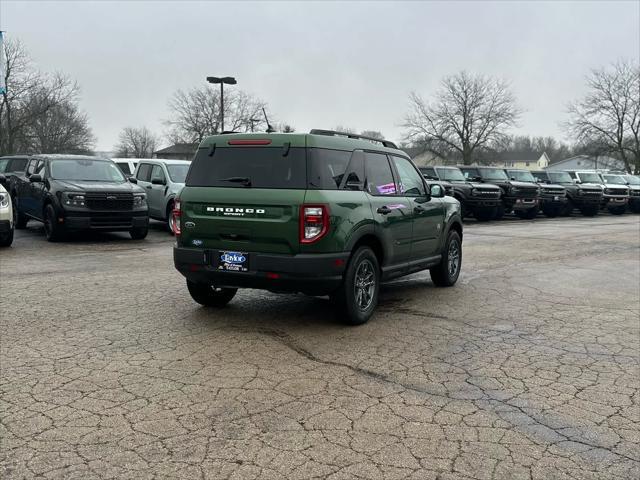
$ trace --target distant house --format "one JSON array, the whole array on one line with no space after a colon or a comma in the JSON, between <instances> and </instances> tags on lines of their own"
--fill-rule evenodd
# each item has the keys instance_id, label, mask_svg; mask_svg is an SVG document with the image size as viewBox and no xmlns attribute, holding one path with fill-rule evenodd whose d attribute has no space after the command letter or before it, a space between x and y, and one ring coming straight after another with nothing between
<instances>
[{"instance_id":1,"label":"distant house","mask_svg":"<svg viewBox=\"0 0 640 480\"><path fill-rule=\"evenodd\" d=\"M536 152L521 152L523 153L509 154L505 154L503 158L496 162L494 162L494 165L506 168L511 168L533 170L537 170L546 168L550 164L550 160L545 151L541 154Z\"/></svg>"},{"instance_id":2,"label":"distant house","mask_svg":"<svg viewBox=\"0 0 640 480\"><path fill-rule=\"evenodd\" d=\"M599 169L606 170L614 170L625 171L624 163L620 160L609 156L596 156L578 155L554 163L548 166L546 170L595 170Z\"/></svg>"},{"instance_id":3,"label":"distant house","mask_svg":"<svg viewBox=\"0 0 640 480\"><path fill-rule=\"evenodd\" d=\"M192 160L196 152L198 147L198 143L178 143L160 150L154 152L154 158L163 159L171 159Z\"/></svg>"},{"instance_id":4,"label":"distant house","mask_svg":"<svg viewBox=\"0 0 640 480\"><path fill-rule=\"evenodd\" d=\"M439 165L443 165L447 163L446 159L434 153L429 151L425 151L423 147L409 147L401 149L408 154L415 164L419 167Z\"/></svg>"}]
</instances>

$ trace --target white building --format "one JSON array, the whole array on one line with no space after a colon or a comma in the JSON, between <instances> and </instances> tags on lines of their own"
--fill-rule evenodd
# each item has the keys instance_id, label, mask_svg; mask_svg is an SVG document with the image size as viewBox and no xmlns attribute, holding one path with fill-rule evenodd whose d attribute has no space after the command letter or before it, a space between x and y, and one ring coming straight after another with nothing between
<instances>
[{"instance_id":1,"label":"white building","mask_svg":"<svg viewBox=\"0 0 640 480\"><path fill-rule=\"evenodd\" d=\"M624 163L620 160L609 156L596 156L578 155L554 163L546 168L549 170L598 170L625 171Z\"/></svg>"}]
</instances>

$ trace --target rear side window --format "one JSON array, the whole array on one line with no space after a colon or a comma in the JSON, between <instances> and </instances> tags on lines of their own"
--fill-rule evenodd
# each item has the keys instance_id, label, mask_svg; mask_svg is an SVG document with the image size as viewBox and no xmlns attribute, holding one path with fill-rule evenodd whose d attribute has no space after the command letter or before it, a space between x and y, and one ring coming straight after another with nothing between
<instances>
[{"instance_id":1,"label":"rear side window","mask_svg":"<svg viewBox=\"0 0 640 480\"><path fill-rule=\"evenodd\" d=\"M151 164L141 163L138 169L136 176L137 179L140 180L148 182L150 181L151 172L152 166Z\"/></svg>"},{"instance_id":2,"label":"rear side window","mask_svg":"<svg viewBox=\"0 0 640 480\"><path fill-rule=\"evenodd\" d=\"M34 174L38 160L34 159L30 161L27 170L27 175L30 175Z\"/></svg>"},{"instance_id":3,"label":"rear side window","mask_svg":"<svg viewBox=\"0 0 640 480\"><path fill-rule=\"evenodd\" d=\"M0 159L0 173L4 173L6 170L7 165L9 161L9 159Z\"/></svg>"},{"instance_id":4,"label":"rear side window","mask_svg":"<svg viewBox=\"0 0 640 480\"><path fill-rule=\"evenodd\" d=\"M312 188L334 190L338 189L342 183L347 168L350 162L353 152L318 148L308 148L309 168L309 187Z\"/></svg>"},{"instance_id":5,"label":"rear side window","mask_svg":"<svg viewBox=\"0 0 640 480\"><path fill-rule=\"evenodd\" d=\"M385 154L371 153L367 152L365 155L366 164L367 186L368 190L371 195L396 195L396 189L394 180L388 158Z\"/></svg>"},{"instance_id":6,"label":"rear side window","mask_svg":"<svg viewBox=\"0 0 640 480\"><path fill-rule=\"evenodd\" d=\"M209 149L200 149L193 161L186 180L186 186L203 187L214 187L245 188L249 186L255 188L278 189L305 189L307 184L306 154L305 148L299 147L288 148L288 152L281 147L220 147L213 150L213 155L209 157Z\"/></svg>"}]
</instances>

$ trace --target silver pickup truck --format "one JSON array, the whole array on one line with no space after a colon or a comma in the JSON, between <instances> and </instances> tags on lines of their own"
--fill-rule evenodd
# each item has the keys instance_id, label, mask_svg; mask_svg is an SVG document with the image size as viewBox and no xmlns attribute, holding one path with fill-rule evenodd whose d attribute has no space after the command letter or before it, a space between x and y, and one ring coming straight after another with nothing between
<instances>
[{"instance_id":1,"label":"silver pickup truck","mask_svg":"<svg viewBox=\"0 0 640 480\"><path fill-rule=\"evenodd\" d=\"M138 159L138 164L133 175L129 180L144 188L147 194L147 202L149 210L149 216L154 219L166 222L171 233L174 233L173 217L172 212L175 198L184 186L185 179L191 163L190 161L182 160L158 159Z\"/></svg>"}]
</instances>

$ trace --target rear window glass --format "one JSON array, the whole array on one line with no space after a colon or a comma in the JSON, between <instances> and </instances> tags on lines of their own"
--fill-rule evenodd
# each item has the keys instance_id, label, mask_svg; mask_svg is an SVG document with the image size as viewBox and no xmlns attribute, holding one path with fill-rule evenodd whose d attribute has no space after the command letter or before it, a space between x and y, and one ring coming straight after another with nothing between
<instances>
[{"instance_id":1,"label":"rear window glass","mask_svg":"<svg viewBox=\"0 0 640 480\"><path fill-rule=\"evenodd\" d=\"M347 151L335 150L316 148L312 148L308 150L309 162L309 185L311 188L335 190L339 188L341 184L353 152Z\"/></svg>"},{"instance_id":2,"label":"rear window glass","mask_svg":"<svg viewBox=\"0 0 640 480\"><path fill-rule=\"evenodd\" d=\"M215 149L213 156L209 157L207 148L198 151L189 171L185 185L197 187L216 187L245 188L249 185L253 188L284 189L305 189L307 180L305 147L290 148L287 155L282 147L226 147Z\"/></svg>"}]
</instances>

